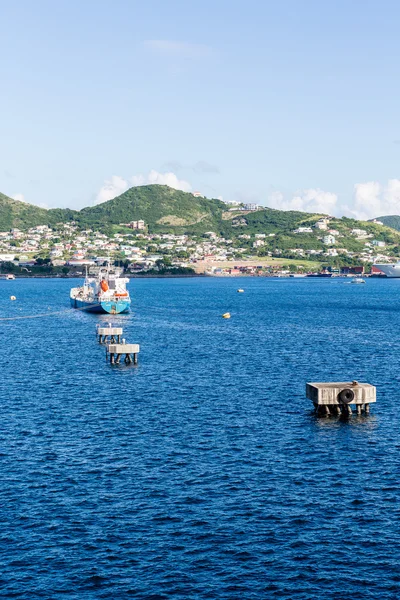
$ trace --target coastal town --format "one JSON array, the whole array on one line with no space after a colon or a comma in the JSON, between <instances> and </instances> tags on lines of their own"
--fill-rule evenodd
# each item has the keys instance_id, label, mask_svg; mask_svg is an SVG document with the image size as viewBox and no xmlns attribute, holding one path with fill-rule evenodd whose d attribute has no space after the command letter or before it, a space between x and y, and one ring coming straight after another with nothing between
<instances>
[{"instance_id":1,"label":"coastal town","mask_svg":"<svg viewBox=\"0 0 400 600\"><path fill-rule=\"evenodd\" d=\"M252 275L279 275L327 272L346 274L381 274L372 264L396 261L396 248L381 239L375 239L374 234L362 228L353 228L348 232L360 249L351 252L342 242L345 235L332 224L334 217L321 217L312 224L294 229L291 233L294 240L313 236L319 248L305 249L303 244L284 249L275 242L276 233L247 233L244 226L243 231L230 240L211 230L198 235L166 233L151 233L144 219L119 224L118 231L112 233L91 229L81 229L74 221L53 226L40 225L24 230L16 228L0 232L0 265L2 272L13 272L23 275L49 271L60 276L80 276L85 270L111 259L122 266L128 276L163 273L202 274L217 276ZM232 210L251 211L258 210L256 206L236 207ZM374 220L374 224L383 225L380 221Z\"/></svg>"}]
</instances>

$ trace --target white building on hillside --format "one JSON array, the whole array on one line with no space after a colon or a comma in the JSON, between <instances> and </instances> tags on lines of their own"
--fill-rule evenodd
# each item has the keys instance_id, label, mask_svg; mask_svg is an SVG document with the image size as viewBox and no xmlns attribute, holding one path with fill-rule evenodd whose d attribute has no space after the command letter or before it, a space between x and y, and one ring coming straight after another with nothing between
<instances>
[{"instance_id":1,"label":"white building on hillside","mask_svg":"<svg viewBox=\"0 0 400 600\"><path fill-rule=\"evenodd\" d=\"M311 227L299 227L292 232L296 234L301 233L312 233L313 231Z\"/></svg>"},{"instance_id":2,"label":"white building on hillside","mask_svg":"<svg viewBox=\"0 0 400 600\"><path fill-rule=\"evenodd\" d=\"M336 241L334 236L330 234L323 236L323 243L327 245L331 245L335 244Z\"/></svg>"},{"instance_id":3,"label":"white building on hillside","mask_svg":"<svg viewBox=\"0 0 400 600\"><path fill-rule=\"evenodd\" d=\"M328 228L328 224L329 220L325 218L321 218L315 223L314 227L317 229L323 230L327 230Z\"/></svg>"},{"instance_id":4,"label":"white building on hillside","mask_svg":"<svg viewBox=\"0 0 400 600\"><path fill-rule=\"evenodd\" d=\"M352 235L360 238L367 237L367 231L362 229L357 228L353 228L351 232Z\"/></svg>"}]
</instances>

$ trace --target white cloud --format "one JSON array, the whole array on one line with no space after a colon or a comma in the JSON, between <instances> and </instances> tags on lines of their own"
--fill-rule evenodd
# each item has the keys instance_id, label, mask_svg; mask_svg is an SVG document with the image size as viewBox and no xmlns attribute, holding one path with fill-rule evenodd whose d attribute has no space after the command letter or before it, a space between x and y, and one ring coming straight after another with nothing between
<instances>
[{"instance_id":1,"label":"white cloud","mask_svg":"<svg viewBox=\"0 0 400 600\"><path fill-rule=\"evenodd\" d=\"M399 214L400 210L400 179L390 179L384 192L384 195L382 207L386 210L385 214ZM383 214L380 216L384 216Z\"/></svg>"},{"instance_id":2,"label":"white cloud","mask_svg":"<svg viewBox=\"0 0 400 600\"><path fill-rule=\"evenodd\" d=\"M400 179L390 179L385 186L376 181L358 183L354 185L354 195L351 203L344 204L340 202L336 194L318 189L309 189L301 191L288 200L281 191L274 192L268 197L267 206L283 210L295 210L307 212L328 214L338 216L345 215L360 220L368 220L380 216L400 214Z\"/></svg>"},{"instance_id":3,"label":"white cloud","mask_svg":"<svg viewBox=\"0 0 400 600\"><path fill-rule=\"evenodd\" d=\"M105 181L97 195L94 204L99 204L105 202L114 198L126 191L129 187L133 187L153 184L166 185L172 188L188 192L192 190L190 183L184 180L180 180L173 172L169 172L161 173L155 170L151 170L146 176L141 174L133 176L128 180L126 180L120 176L114 175L109 179Z\"/></svg>"},{"instance_id":4,"label":"white cloud","mask_svg":"<svg viewBox=\"0 0 400 600\"><path fill-rule=\"evenodd\" d=\"M158 54L170 57L197 58L202 58L210 56L212 53L212 49L208 46L201 44L197 44L179 41L169 40L146 40L144 43L144 47Z\"/></svg>"},{"instance_id":5,"label":"white cloud","mask_svg":"<svg viewBox=\"0 0 400 600\"><path fill-rule=\"evenodd\" d=\"M189 193L192 189L192 186L186 180L180 179L172 172L159 173L155 170L151 170L147 176L139 175L134 176L130 179L133 186L149 185L152 184L166 185L175 189L184 191Z\"/></svg>"},{"instance_id":6,"label":"white cloud","mask_svg":"<svg viewBox=\"0 0 400 600\"><path fill-rule=\"evenodd\" d=\"M98 193L94 202L94 204L99 204L105 202L114 198L118 196L127 190L129 186L128 182L121 177L117 175L113 175L109 180L105 180L104 184Z\"/></svg>"},{"instance_id":7,"label":"white cloud","mask_svg":"<svg viewBox=\"0 0 400 600\"><path fill-rule=\"evenodd\" d=\"M369 181L371 182L358 183L354 185L354 198L352 206L345 205L344 212L355 218L362 220L366 220L378 216L382 216L380 211L381 203L381 185L375 181Z\"/></svg>"},{"instance_id":8,"label":"white cloud","mask_svg":"<svg viewBox=\"0 0 400 600\"><path fill-rule=\"evenodd\" d=\"M364 220L391 214L400 214L400 179L390 179L385 186L375 181L355 184L353 201L348 204L340 203L337 194L316 188L311 188L300 191L288 198L281 191L276 191L269 195L266 206L282 210L291 210L339 216L346 215L357 219ZM126 179L120 176L114 175L104 183L96 197L95 204L101 203L116 197L123 193L130 187L157 184L188 192L192 192L192 186L188 181L181 179L172 171L160 172L152 169L147 175L139 174ZM23 194L15 194L14 199L25 202ZM256 201L252 197L250 201ZM241 197L237 199L244 201ZM249 197L244 200L249 201Z\"/></svg>"},{"instance_id":9,"label":"white cloud","mask_svg":"<svg viewBox=\"0 0 400 600\"><path fill-rule=\"evenodd\" d=\"M23 202L26 202L23 194L21 193L17 193L15 194L11 197L15 200Z\"/></svg>"},{"instance_id":10,"label":"white cloud","mask_svg":"<svg viewBox=\"0 0 400 600\"><path fill-rule=\"evenodd\" d=\"M267 202L268 206L282 210L289 210L302 211L312 213L317 213L332 214L336 212L338 199L337 195L331 192L327 192L320 189L306 189L308 190L303 190L288 200L284 196L281 192L277 191L270 195Z\"/></svg>"},{"instance_id":11,"label":"white cloud","mask_svg":"<svg viewBox=\"0 0 400 600\"><path fill-rule=\"evenodd\" d=\"M373 181L355 184L354 189L354 200L353 205L344 207L345 211L357 219L366 220L377 217L387 215L400 214L400 179L390 179L384 187L379 182Z\"/></svg>"}]
</instances>

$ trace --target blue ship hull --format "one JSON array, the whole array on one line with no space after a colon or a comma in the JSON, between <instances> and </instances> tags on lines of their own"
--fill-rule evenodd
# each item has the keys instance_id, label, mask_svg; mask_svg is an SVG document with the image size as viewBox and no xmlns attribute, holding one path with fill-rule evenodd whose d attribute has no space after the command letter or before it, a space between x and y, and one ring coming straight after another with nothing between
<instances>
[{"instance_id":1,"label":"blue ship hull","mask_svg":"<svg viewBox=\"0 0 400 600\"><path fill-rule=\"evenodd\" d=\"M120 299L113 301L109 300L98 303L87 302L80 299L75 299L71 298L71 306L74 308L79 309L83 311L95 313L117 314L128 313L130 309L131 300Z\"/></svg>"}]
</instances>

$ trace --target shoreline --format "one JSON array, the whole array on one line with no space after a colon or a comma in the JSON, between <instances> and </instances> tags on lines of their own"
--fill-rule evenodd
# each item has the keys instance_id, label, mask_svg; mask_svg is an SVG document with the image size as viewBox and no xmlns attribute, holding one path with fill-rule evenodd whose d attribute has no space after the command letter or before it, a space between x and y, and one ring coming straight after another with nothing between
<instances>
[{"instance_id":1,"label":"shoreline","mask_svg":"<svg viewBox=\"0 0 400 600\"><path fill-rule=\"evenodd\" d=\"M305 280L323 279L332 280L337 279L350 280L358 276L354 275L334 275L331 277L305 276L281 275L265 274L261 275L249 274L237 274L231 275L227 274L219 275L203 273L194 273L192 274L144 274L124 275L129 279L173 279L177 278L181 279L194 278L232 279L252 278L259 279L288 279ZM65 276L55 275L23 275L15 274L15 279L7 280L4 278L0 278L0 281L6 281L11 282L20 279L54 279L67 280L84 279L83 275L69 275ZM387 280L392 278L386 276L366 274L362 278Z\"/></svg>"},{"instance_id":2,"label":"shoreline","mask_svg":"<svg viewBox=\"0 0 400 600\"><path fill-rule=\"evenodd\" d=\"M37 274L33 275L25 275L15 274L15 279L6 280L5 278L0 280L5 281L11 282L20 279L59 279L65 280L80 279L84 279L84 275L68 275L64 276L58 275L46 275L48 274L41 275ZM147 275L145 274L141 275L137 274L131 275L126 274L125 276L130 279L153 278L195 278L204 277L207 275L198 273L194 273L192 274L167 274L153 275L155 274Z\"/></svg>"}]
</instances>

